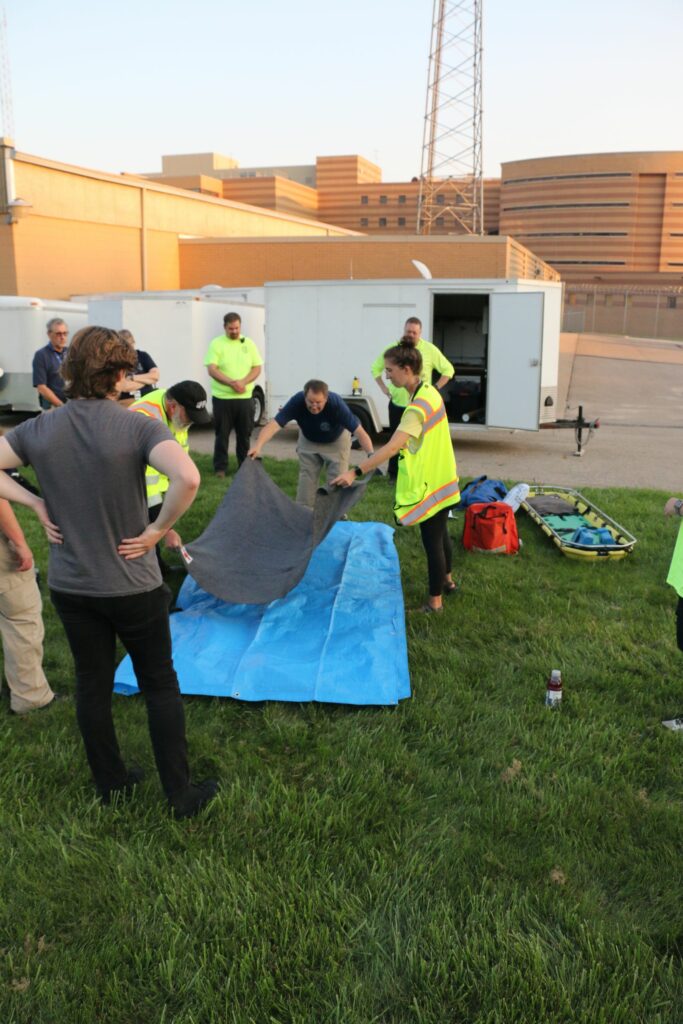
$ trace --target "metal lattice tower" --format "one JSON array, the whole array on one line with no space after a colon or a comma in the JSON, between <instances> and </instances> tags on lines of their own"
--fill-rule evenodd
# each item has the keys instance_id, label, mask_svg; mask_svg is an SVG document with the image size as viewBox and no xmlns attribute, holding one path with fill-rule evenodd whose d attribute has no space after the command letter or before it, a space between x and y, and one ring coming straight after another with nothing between
<instances>
[{"instance_id":1,"label":"metal lattice tower","mask_svg":"<svg viewBox=\"0 0 683 1024\"><path fill-rule=\"evenodd\" d=\"M11 80L6 13L3 6L0 10L0 100L1 130L0 135L13 140L14 136L14 129L12 99Z\"/></svg>"},{"instance_id":2,"label":"metal lattice tower","mask_svg":"<svg viewBox=\"0 0 683 1024\"><path fill-rule=\"evenodd\" d=\"M418 211L417 232L429 235L439 218L438 231L478 234L483 232L482 123L482 0L434 0Z\"/></svg>"}]
</instances>

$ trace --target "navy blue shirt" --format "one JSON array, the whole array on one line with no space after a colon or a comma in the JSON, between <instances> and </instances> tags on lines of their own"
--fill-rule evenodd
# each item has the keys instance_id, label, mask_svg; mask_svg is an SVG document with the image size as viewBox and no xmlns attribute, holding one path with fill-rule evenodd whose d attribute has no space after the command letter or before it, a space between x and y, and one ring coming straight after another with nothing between
<instances>
[{"instance_id":1,"label":"navy blue shirt","mask_svg":"<svg viewBox=\"0 0 683 1024\"><path fill-rule=\"evenodd\" d=\"M33 386L47 385L61 401L65 401L64 389L65 383L60 372L61 366L67 351L66 347L60 354L49 343L42 348L37 350L33 358Z\"/></svg>"},{"instance_id":2,"label":"navy blue shirt","mask_svg":"<svg viewBox=\"0 0 683 1024\"><path fill-rule=\"evenodd\" d=\"M296 421L305 437L313 443L330 443L336 441L345 428L352 434L361 423L349 407L338 394L330 392L325 406L320 413L314 414L308 411L305 403L304 392L300 391L290 399L274 418L281 428L292 420Z\"/></svg>"}]
</instances>

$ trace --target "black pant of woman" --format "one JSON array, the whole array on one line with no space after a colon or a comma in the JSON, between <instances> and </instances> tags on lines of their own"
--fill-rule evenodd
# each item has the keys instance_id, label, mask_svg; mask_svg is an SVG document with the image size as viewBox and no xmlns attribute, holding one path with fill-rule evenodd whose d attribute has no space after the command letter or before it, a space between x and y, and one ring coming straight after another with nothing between
<instances>
[{"instance_id":1,"label":"black pant of woman","mask_svg":"<svg viewBox=\"0 0 683 1024\"><path fill-rule=\"evenodd\" d=\"M430 597L437 597L442 594L447 575L451 573L452 563L452 542L447 528L449 508L443 508L433 516L419 524L422 541L427 557L429 581L429 591Z\"/></svg>"}]
</instances>

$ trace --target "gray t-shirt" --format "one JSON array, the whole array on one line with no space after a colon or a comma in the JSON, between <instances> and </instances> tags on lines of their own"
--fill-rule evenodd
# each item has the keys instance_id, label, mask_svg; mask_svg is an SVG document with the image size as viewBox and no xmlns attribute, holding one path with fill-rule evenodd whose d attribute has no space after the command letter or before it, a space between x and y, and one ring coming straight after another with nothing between
<instances>
[{"instance_id":1,"label":"gray t-shirt","mask_svg":"<svg viewBox=\"0 0 683 1024\"><path fill-rule=\"evenodd\" d=\"M149 525L144 474L150 452L158 443L174 439L167 427L155 420L135 414L108 399L81 399L18 425L5 438L23 463L35 469L51 520L59 526L63 536L63 545L50 544L48 579L50 588L72 594L107 597L147 592L161 585L162 581L154 549L139 558L128 561L118 554L117 547L123 538L137 537Z\"/></svg>"}]
</instances>

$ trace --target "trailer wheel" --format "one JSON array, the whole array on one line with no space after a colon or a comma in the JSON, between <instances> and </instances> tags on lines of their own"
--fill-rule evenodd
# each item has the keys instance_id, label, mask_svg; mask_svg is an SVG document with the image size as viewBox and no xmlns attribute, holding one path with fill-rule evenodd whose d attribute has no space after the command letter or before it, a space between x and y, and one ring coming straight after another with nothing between
<instances>
[{"instance_id":1,"label":"trailer wheel","mask_svg":"<svg viewBox=\"0 0 683 1024\"><path fill-rule=\"evenodd\" d=\"M347 402L349 407L359 420L362 427L370 437L374 445L376 439L376 435L373 422L369 412L364 406L355 404L351 402ZM357 451L360 447L359 442L354 438L352 442L352 448Z\"/></svg>"},{"instance_id":2,"label":"trailer wheel","mask_svg":"<svg viewBox=\"0 0 683 1024\"><path fill-rule=\"evenodd\" d=\"M252 401L253 421L255 426L261 425L265 412L265 401L263 391L258 387L253 390Z\"/></svg>"}]
</instances>

